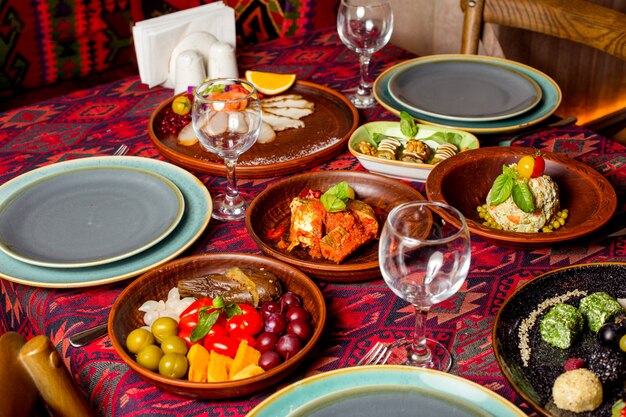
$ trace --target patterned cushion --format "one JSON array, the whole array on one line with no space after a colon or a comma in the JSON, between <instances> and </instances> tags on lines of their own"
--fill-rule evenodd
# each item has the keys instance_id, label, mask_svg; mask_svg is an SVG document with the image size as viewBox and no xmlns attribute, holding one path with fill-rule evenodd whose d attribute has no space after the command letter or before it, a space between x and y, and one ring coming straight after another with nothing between
<instances>
[{"instance_id":1,"label":"patterned cushion","mask_svg":"<svg viewBox=\"0 0 626 417\"><path fill-rule=\"evenodd\" d=\"M0 98L7 98L18 94L22 91L94 74L133 62L135 57L131 42L131 27L133 22L211 2L212 0L42 0L35 1L8 0L0 3ZM334 25L338 0L225 0L226 4L234 8L237 21L238 43L255 43L286 36L301 34L310 30Z\"/></svg>"}]
</instances>

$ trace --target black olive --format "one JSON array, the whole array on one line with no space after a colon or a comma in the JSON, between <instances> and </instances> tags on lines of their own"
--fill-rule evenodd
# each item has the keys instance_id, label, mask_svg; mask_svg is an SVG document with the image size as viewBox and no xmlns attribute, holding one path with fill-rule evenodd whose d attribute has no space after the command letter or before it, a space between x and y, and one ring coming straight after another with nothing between
<instances>
[{"instance_id":1,"label":"black olive","mask_svg":"<svg viewBox=\"0 0 626 417\"><path fill-rule=\"evenodd\" d=\"M614 323L607 323L600 328L597 334L598 341L604 346L615 347L619 342L621 335L618 331L618 326Z\"/></svg>"}]
</instances>

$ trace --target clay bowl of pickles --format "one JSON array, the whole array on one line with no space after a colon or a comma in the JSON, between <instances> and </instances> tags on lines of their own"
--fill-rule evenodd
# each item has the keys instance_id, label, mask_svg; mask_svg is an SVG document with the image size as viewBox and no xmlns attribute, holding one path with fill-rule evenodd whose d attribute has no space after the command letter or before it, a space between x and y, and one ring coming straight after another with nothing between
<instances>
[{"instance_id":1,"label":"clay bowl of pickles","mask_svg":"<svg viewBox=\"0 0 626 417\"><path fill-rule=\"evenodd\" d=\"M144 380L160 389L181 397L193 399L224 399L244 396L269 388L296 370L314 350L321 336L326 320L326 306L322 293L313 281L303 273L291 266L275 259L248 254L234 253L225 253L194 256L173 261L144 274L131 283L117 298L110 312L108 330L114 349L124 362ZM126 344L127 337L133 330L144 326L144 313L138 310L148 300L166 300L171 289L178 286L179 281L186 280L212 274L222 274L231 267L248 268L269 272L278 278L283 294L290 292L297 295L301 301L301 306L309 313L310 335L307 341L303 341L299 351L279 364L259 374L241 379L218 382L190 382L188 373L179 378L172 378L147 369L137 362L136 355L129 350Z\"/></svg>"},{"instance_id":2,"label":"clay bowl of pickles","mask_svg":"<svg viewBox=\"0 0 626 417\"><path fill-rule=\"evenodd\" d=\"M598 230L610 220L617 207L617 197L615 191L607 179L591 167L583 163L558 153L542 152L542 156L545 162L544 174L550 176L559 188L560 209L568 209L568 216L564 224L551 232L520 232L500 230L484 225L477 208L485 203L494 181L503 171L503 166L518 163L521 158L527 155L536 156L537 149L518 147L490 147L463 152L441 162L434 167L426 183L426 195L429 200L446 202L460 210L466 218L471 234L499 246L518 249L529 249L554 245L586 236Z\"/></svg>"}]
</instances>

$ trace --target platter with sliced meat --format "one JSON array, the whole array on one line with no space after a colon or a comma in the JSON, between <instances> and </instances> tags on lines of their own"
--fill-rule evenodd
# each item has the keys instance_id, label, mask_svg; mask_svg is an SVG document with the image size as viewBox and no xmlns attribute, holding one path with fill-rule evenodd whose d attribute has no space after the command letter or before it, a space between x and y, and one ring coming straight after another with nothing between
<instances>
[{"instance_id":1,"label":"platter with sliced meat","mask_svg":"<svg viewBox=\"0 0 626 417\"><path fill-rule=\"evenodd\" d=\"M338 92L321 85L305 81L297 81L289 90L279 95L262 97L262 104L264 125L259 139L255 145L238 158L237 175L241 178L263 178L288 174L310 168L330 159L347 148L348 140L358 125L358 112L348 100ZM149 123L149 136L161 154L176 164L193 171L221 176L227 175L222 158L204 150L197 142L190 145L182 145L175 134L162 130L163 119L175 98L174 96L161 104L152 114Z\"/></svg>"}]
</instances>

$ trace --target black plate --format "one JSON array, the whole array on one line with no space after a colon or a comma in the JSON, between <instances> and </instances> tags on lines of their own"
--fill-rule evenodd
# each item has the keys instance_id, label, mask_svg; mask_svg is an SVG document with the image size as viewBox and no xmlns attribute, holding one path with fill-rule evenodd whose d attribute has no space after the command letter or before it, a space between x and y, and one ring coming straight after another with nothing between
<instances>
[{"instance_id":1,"label":"black plate","mask_svg":"<svg viewBox=\"0 0 626 417\"><path fill-rule=\"evenodd\" d=\"M498 364L505 376L519 395L541 415L553 417L569 416L588 417L611 416L611 406L618 399L621 388L604 391L604 400L601 406L592 412L580 413L569 412L556 408L550 399L553 382L563 371L563 364L568 357L579 357L586 358L598 345L595 336L586 326L582 336L569 349L563 350L549 345L541 340L539 333L539 323L542 316L540 314L529 332L529 344L532 353L526 367L520 352L519 326L543 301L577 290L589 293L604 291L618 298L626 297L626 263L599 263L563 268L552 271L535 278L519 288L504 304L497 315L493 332L494 350ZM573 296L565 302L578 307L578 302L582 296Z\"/></svg>"}]
</instances>

